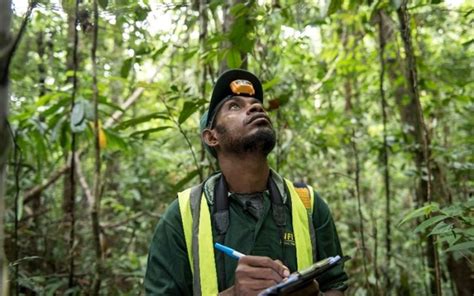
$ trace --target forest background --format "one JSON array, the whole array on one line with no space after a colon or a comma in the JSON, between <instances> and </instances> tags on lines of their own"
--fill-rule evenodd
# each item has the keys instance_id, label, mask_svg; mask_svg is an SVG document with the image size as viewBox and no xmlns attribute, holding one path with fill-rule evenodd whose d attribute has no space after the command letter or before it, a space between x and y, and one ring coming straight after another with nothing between
<instances>
[{"instance_id":1,"label":"forest background","mask_svg":"<svg viewBox=\"0 0 474 296\"><path fill-rule=\"evenodd\" d=\"M0 0L0 255L2 292L13 294L141 294L149 241L162 213L180 190L200 181L216 169L215 161L202 150L198 133L198 121L206 106L215 79L225 68L246 68L257 74L264 83L266 106L279 136L270 160L272 167L290 179L310 183L330 205L345 253L354 258L345 265L350 278L347 295L473 295L473 267L474 236L473 159L474 4L468 1L414 0L373 1L357 0L296 1L284 0L195 0L191 2L139 0L104 0L22 1Z\"/></svg>"}]
</instances>

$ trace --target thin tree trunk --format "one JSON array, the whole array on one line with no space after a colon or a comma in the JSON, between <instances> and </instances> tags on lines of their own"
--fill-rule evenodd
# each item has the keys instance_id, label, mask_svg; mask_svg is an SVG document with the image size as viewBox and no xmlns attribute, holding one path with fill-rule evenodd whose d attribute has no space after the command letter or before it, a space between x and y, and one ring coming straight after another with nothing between
<instances>
[{"instance_id":1,"label":"thin tree trunk","mask_svg":"<svg viewBox=\"0 0 474 296\"><path fill-rule=\"evenodd\" d=\"M2 139L0 142L0 293L3 295L8 295L8 265L4 248L4 224L3 226L5 209L5 181L8 153L11 142L7 119L9 102L10 98L8 72L9 47L11 40L10 30L12 17L11 0L0 0L0 139Z\"/></svg>"},{"instance_id":2,"label":"thin tree trunk","mask_svg":"<svg viewBox=\"0 0 474 296\"><path fill-rule=\"evenodd\" d=\"M75 233L75 192L76 186L75 173L76 137L74 131L71 134L71 150L69 178L65 178L65 187L66 189L64 198L67 203L66 216L70 224L69 241L69 272L68 285L71 289L75 284L74 271L75 253L74 249ZM72 53L73 61L73 70L72 83L73 85L71 97L71 116L74 108L77 90L78 51L78 33L77 29L79 8L80 0L76 0L75 5L74 34L74 45Z\"/></svg>"},{"instance_id":3,"label":"thin tree trunk","mask_svg":"<svg viewBox=\"0 0 474 296\"><path fill-rule=\"evenodd\" d=\"M390 182L389 159L389 149L387 141L387 104L385 96L384 84L385 74L385 47L387 38L385 37L386 31L384 28L384 17L380 9L378 13L379 33L379 53L380 69L379 87L381 102L381 106L383 126L383 143L382 154L384 173L385 201L386 205L385 210L385 227L386 231L385 236L385 246L386 250L385 263L386 268L385 273L385 289L386 293L390 293L391 289L391 278L388 271L391 265L391 219L390 196Z\"/></svg>"},{"instance_id":4,"label":"thin tree trunk","mask_svg":"<svg viewBox=\"0 0 474 296\"><path fill-rule=\"evenodd\" d=\"M206 52L206 42L208 30L208 26L207 1L205 0L199 0L199 8L198 6L199 14L199 38L200 54ZM207 70L208 66L206 60L201 58L199 67L200 71L200 88L201 98L207 98L206 94L207 74ZM203 162L206 157L206 152L203 144L201 141L201 146L200 161ZM203 114L205 110L201 109L201 114ZM204 180L200 180L201 183Z\"/></svg>"},{"instance_id":5,"label":"thin tree trunk","mask_svg":"<svg viewBox=\"0 0 474 296\"><path fill-rule=\"evenodd\" d=\"M93 37L91 54L92 60L92 89L93 93L94 115L95 147L95 159L94 182L94 189L93 202L91 206L91 215L95 250L96 256L94 280L92 286L92 295L98 295L100 290L101 282L101 278L103 267L102 252L100 238L100 195L101 179L100 136L101 128L99 124L98 101L97 72L97 62L96 58L98 35L99 22L98 11L98 5L97 0L93 0L93 4L94 16Z\"/></svg>"},{"instance_id":6,"label":"thin tree trunk","mask_svg":"<svg viewBox=\"0 0 474 296\"><path fill-rule=\"evenodd\" d=\"M369 285L368 276L368 272L366 260L367 250L365 242L364 225L361 200L360 183L360 164L358 150L356 140L356 135L355 130L353 127L351 138L351 145L353 152L354 158L355 174L354 183L356 190L355 194L357 199L357 208L359 219L359 230L361 241L363 267L365 279L365 285L368 289Z\"/></svg>"},{"instance_id":7,"label":"thin tree trunk","mask_svg":"<svg viewBox=\"0 0 474 296\"><path fill-rule=\"evenodd\" d=\"M430 141L424 120L423 113L419 97L418 82L415 56L412 44L411 32L409 23L410 19L407 9L407 3L404 1L397 11L397 15L400 23L400 29L405 51L406 61L406 71L405 73L408 84L408 90L411 108L410 112L413 119L413 127L415 131L415 140L419 147L415 152L415 157L420 177L420 186L418 191L419 197L419 202L423 203L432 201L432 181L430 151L429 145ZM441 283L441 278L438 254L435 236L427 236L427 252L428 266L430 269L430 285L431 293L442 296ZM428 175L425 178L425 169Z\"/></svg>"},{"instance_id":8,"label":"thin tree trunk","mask_svg":"<svg viewBox=\"0 0 474 296\"><path fill-rule=\"evenodd\" d=\"M7 263L4 247L4 230L3 221L5 209L4 199L6 170L9 147L11 143L11 135L8 120L8 109L10 97L9 86L9 66L20 41L33 10L38 2L34 1L30 3L15 40L11 38L10 30L12 17L11 0L0 0L0 140L0 170L0 285L0 292L7 294L9 286L8 282ZM17 203L18 196L15 197L15 234L18 228L17 210L18 202ZM18 294L18 286L17 282L18 272L18 268L16 265L15 270L15 277L14 281L16 294ZM15 253L14 257L18 257L18 251L16 247ZM15 147L15 151L18 152L18 147ZM17 244L17 238L15 238L15 244ZM18 185L18 174L17 176L17 187Z\"/></svg>"}]
</instances>

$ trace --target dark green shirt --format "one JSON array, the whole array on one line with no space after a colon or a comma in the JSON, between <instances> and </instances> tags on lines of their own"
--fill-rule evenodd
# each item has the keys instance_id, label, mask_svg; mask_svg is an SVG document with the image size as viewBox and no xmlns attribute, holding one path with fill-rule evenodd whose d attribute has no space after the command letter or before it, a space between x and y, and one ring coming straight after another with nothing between
<instances>
[{"instance_id":1,"label":"dark green shirt","mask_svg":"<svg viewBox=\"0 0 474 296\"><path fill-rule=\"evenodd\" d=\"M265 256L282 261L292 272L296 271L296 252L292 226L290 200L283 184L283 179L273 172L275 182L280 190L285 204L286 219L287 223L283 235L283 242L280 238L281 233L273 219L271 208L271 202L268 192L263 192L263 208L259 213L259 217L243 203L237 199L236 195L229 194L230 204L229 208L230 224L223 243L228 246L244 254L260 256ZM177 199L168 208L156 228L150 247L145 278L145 288L147 295L192 295L192 274L189 263L179 207ZM327 204L315 193L315 198L313 216L313 224L315 229L317 257L318 261L330 256L343 255L334 223ZM217 273L220 281L225 283L225 287L218 287L221 292L234 284L234 274L238 261L213 250L209 250L215 254ZM342 266L337 266L327 273L320 283L320 290L325 291L333 288L338 289L346 289L344 282L348 278ZM203 188L209 205L213 204L213 189L217 174L207 180ZM217 234L213 231L214 242L217 238ZM226 272L220 271L221 266Z\"/></svg>"}]
</instances>

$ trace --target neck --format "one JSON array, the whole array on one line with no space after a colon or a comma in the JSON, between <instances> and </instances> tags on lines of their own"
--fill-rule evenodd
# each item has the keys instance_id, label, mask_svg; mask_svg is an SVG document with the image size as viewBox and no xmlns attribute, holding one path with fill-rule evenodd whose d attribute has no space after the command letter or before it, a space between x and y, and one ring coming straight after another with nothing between
<instances>
[{"instance_id":1,"label":"neck","mask_svg":"<svg viewBox=\"0 0 474 296\"><path fill-rule=\"evenodd\" d=\"M255 154L224 155L220 155L218 161L219 161L219 165L227 183L229 191L233 192L242 193L263 192L267 187L267 183L270 171L266 157L261 155L257 155Z\"/></svg>"}]
</instances>

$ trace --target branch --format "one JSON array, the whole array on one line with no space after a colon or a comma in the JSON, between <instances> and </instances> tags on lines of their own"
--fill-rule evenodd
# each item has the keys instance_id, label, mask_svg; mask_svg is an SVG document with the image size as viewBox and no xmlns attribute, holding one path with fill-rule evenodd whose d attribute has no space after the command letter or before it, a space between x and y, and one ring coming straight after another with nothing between
<instances>
[{"instance_id":1,"label":"branch","mask_svg":"<svg viewBox=\"0 0 474 296\"><path fill-rule=\"evenodd\" d=\"M76 165L75 167L78 178L80 185L83 190L83 191L86 196L88 202L88 206L91 207L92 206L94 202L94 198L85 178L82 172L80 158L76 153L75 158Z\"/></svg>"},{"instance_id":2,"label":"branch","mask_svg":"<svg viewBox=\"0 0 474 296\"><path fill-rule=\"evenodd\" d=\"M127 99L122 105L121 108L123 110L118 110L113 113L111 117L111 118L108 119L104 125L105 129L111 126L115 123L120 120L120 119L124 114L126 109L127 109L132 105L140 98L143 93L145 89L144 87L139 87L135 89L135 90ZM152 83L154 79L157 75L161 66L159 66L153 75L148 81L148 83Z\"/></svg>"},{"instance_id":3,"label":"branch","mask_svg":"<svg viewBox=\"0 0 474 296\"><path fill-rule=\"evenodd\" d=\"M23 203L26 204L30 202L43 191L51 185L55 183L63 174L67 173L70 168L70 161L68 161L66 165L63 166L59 169L54 172L53 173L46 181L41 184L34 187L27 191L25 194Z\"/></svg>"},{"instance_id":4,"label":"branch","mask_svg":"<svg viewBox=\"0 0 474 296\"><path fill-rule=\"evenodd\" d=\"M113 223L102 223L101 226L102 229L107 228L115 228L124 225L129 224L130 221L133 221L137 219L146 214L145 212L139 212L126 219L125 220Z\"/></svg>"},{"instance_id":5,"label":"branch","mask_svg":"<svg viewBox=\"0 0 474 296\"><path fill-rule=\"evenodd\" d=\"M0 71L2 71L0 74L0 84L5 84L8 80L9 66L18 46L21 39L26 29L29 20L33 10L37 6L38 1L31 1L26 12L21 25L18 33L16 37L12 43L3 50L3 52L0 52L0 61L4 65L1 65Z\"/></svg>"}]
</instances>

